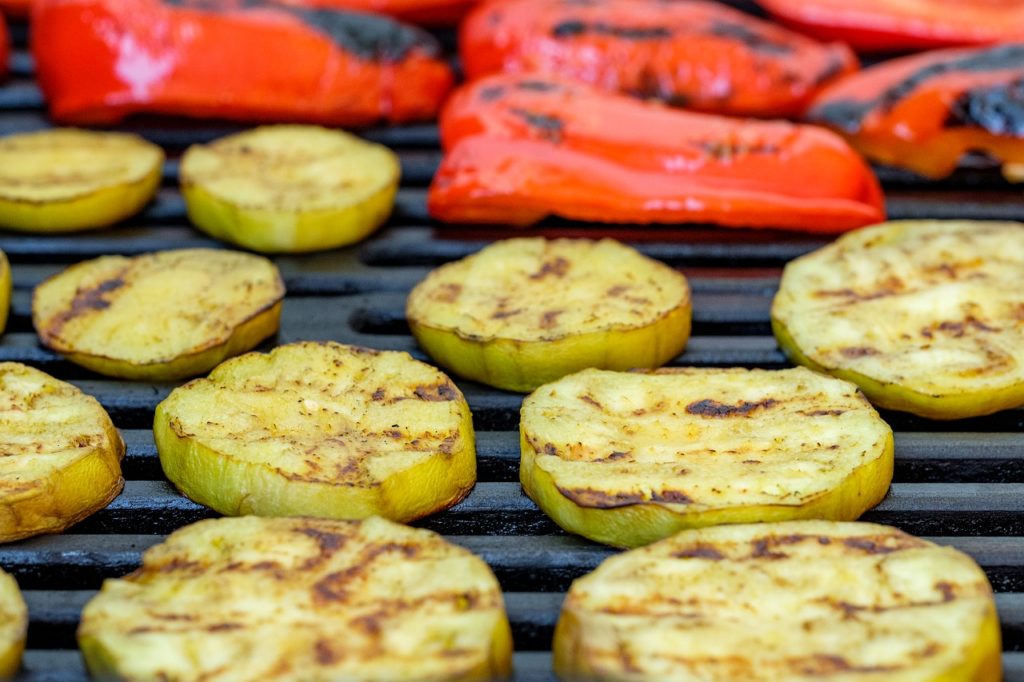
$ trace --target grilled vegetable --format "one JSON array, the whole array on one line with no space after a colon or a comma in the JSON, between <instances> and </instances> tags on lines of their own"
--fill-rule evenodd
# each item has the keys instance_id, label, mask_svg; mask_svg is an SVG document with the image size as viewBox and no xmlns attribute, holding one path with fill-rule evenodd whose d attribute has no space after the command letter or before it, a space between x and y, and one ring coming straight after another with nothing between
<instances>
[{"instance_id":1,"label":"grilled vegetable","mask_svg":"<svg viewBox=\"0 0 1024 682\"><path fill-rule=\"evenodd\" d=\"M825 45L717 3L700 0L587 0L507 0L484 3L469 15L460 30L460 54L467 77L473 79L499 72L559 75L647 99L658 99L687 109L736 115L785 116L800 115L820 86L858 68L853 52L839 44Z\"/></svg>"},{"instance_id":2,"label":"grilled vegetable","mask_svg":"<svg viewBox=\"0 0 1024 682\"><path fill-rule=\"evenodd\" d=\"M8 362L0 364L0 445L4 454L0 461L0 542L8 542L39 534L60 532L106 506L118 495L124 484L119 466L126 447L107 414L97 401L74 387L31 367ZM4 669L5 655L0 652L0 670ZM0 643L7 639L0 633Z\"/></svg>"},{"instance_id":3,"label":"grilled vegetable","mask_svg":"<svg viewBox=\"0 0 1024 682\"><path fill-rule=\"evenodd\" d=\"M808 113L810 121L832 127L846 136L855 147L874 160L908 169L927 177L938 178L950 175L966 152L983 152L1004 164L1024 164L1024 42L987 48L939 51L885 62L847 79L824 91ZM1012 170L1006 174L1012 179L1022 179Z\"/></svg>"},{"instance_id":4,"label":"grilled vegetable","mask_svg":"<svg viewBox=\"0 0 1024 682\"><path fill-rule=\"evenodd\" d=\"M483 681L507 677L511 666L511 634L498 582L484 561L431 532L409 528L376 517L357 523L303 518L271 519L251 517L202 521L183 528L144 554L142 568L122 579L106 581L100 593L85 606L77 638L91 674L102 679L204 681L251 680L336 680Z\"/></svg>"},{"instance_id":5,"label":"grilled vegetable","mask_svg":"<svg viewBox=\"0 0 1024 682\"><path fill-rule=\"evenodd\" d=\"M613 240L547 240L538 238L509 240L493 244L478 253L435 270L409 294L406 315L413 334L432 358L462 376L508 390L526 391L586 367L621 369L660 366L683 351L690 333L691 301L689 288L684 275Z\"/></svg>"},{"instance_id":6,"label":"grilled vegetable","mask_svg":"<svg viewBox=\"0 0 1024 682\"><path fill-rule=\"evenodd\" d=\"M27 15L34 0L0 0L0 12L9 16L16 16L21 17Z\"/></svg>"},{"instance_id":7,"label":"grilled vegetable","mask_svg":"<svg viewBox=\"0 0 1024 682\"><path fill-rule=\"evenodd\" d=\"M729 226L770 227L833 232L884 220L882 193L869 167L839 137L817 128L780 122L744 121L677 111L562 80L536 76L499 76L485 79L456 92L441 117L442 140L449 152L428 195L431 214L448 222L481 222L526 225L550 215L605 222L707 222Z\"/></svg>"},{"instance_id":8,"label":"grilled vegetable","mask_svg":"<svg viewBox=\"0 0 1024 682\"><path fill-rule=\"evenodd\" d=\"M0 334L5 330L10 308L12 293L12 278L11 269L7 258L3 251L0 251Z\"/></svg>"},{"instance_id":9,"label":"grilled vegetable","mask_svg":"<svg viewBox=\"0 0 1024 682\"><path fill-rule=\"evenodd\" d=\"M105 227L137 214L150 200L159 186L164 155L160 148L134 135L92 132L72 129L54 129L0 138L0 227L29 232L68 232Z\"/></svg>"},{"instance_id":10,"label":"grilled vegetable","mask_svg":"<svg viewBox=\"0 0 1024 682\"><path fill-rule=\"evenodd\" d=\"M3 14L0 14L0 80L4 79L8 73L10 53L9 40Z\"/></svg>"},{"instance_id":11,"label":"grilled vegetable","mask_svg":"<svg viewBox=\"0 0 1024 682\"><path fill-rule=\"evenodd\" d=\"M136 257L106 256L78 264L40 283L33 295L33 322L43 344L78 364L100 373L128 379L172 380L203 373L229 357L248 350L277 331L285 288L276 267L265 258L243 253L205 249L165 251Z\"/></svg>"},{"instance_id":12,"label":"grilled vegetable","mask_svg":"<svg viewBox=\"0 0 1024 682\"><path fill-rule=\"evenodd\" d=\"M174 390L157 408L153 431L165 474L185 495L223 514L275 516L302 515L351 519L377 515L405 522L445 509L462 499L475 484L476 470L474 436L470 411L460 391L441 372L402 353L377 351L332 343L305 342L281 346L269 354L251 353L223 364L207 377Z\"/></svg>"},{"instance_id":13,"label":"grilled vegetable","mask_svg":"<svg viewBox=\"0 0 1024 682\"><path fill-rule=\"evenodd\" d=\"M41 85L53 117L61 121L90 124L114 124L129 114L143 112L250 121L298 121L340 126L364 126L383 120L394 123L433 118L452 83L451 69L440 57L439 43L422 31L382 16L294 6L275 0L48 0L38 0L33 11L33 52Z\"/></svg>"},{"instance_id":14,"label":"grilled vegetable","mask_svg":"<svg viewBox=\"0 0 1024 682\"><path fill-rule=\"evenodd\" d=\"M822 39L844 41L861 52L886 52L998 43L1024 39L1024 6L1014 0L900 0L757 0L768 12L799 31Z\"/></svg>"},{"instance_id":15,"label":"grilled vegetable","mask_svg":"<svg viewBox=\"0 0 1024 682\"><path fill-rule=\"evenodd\" d=\"M1011 223L905 221L890 223L848 234L835 243L788 264L772 308L772 321L779 344L794 362L856 382L874 404L937 419L955 419L983 415L1024 404L1024 297L1020 284L1024 279L1024 224Z\"/></svg>"},{"instance_id":16,"label":"grilled vegetable","mask_svg":"<svg viewBox=\"0 0 1024 682\"><path fill-rule=\"evenodd\" d=\"M400 167L397 156L383 145L368 143L346 133L309 126L272 126L230 136L208 145L193 145L183 157L180 178L189 216L196 226L213 236L250 249L265 252L305 252L337 247L361 240L380 226L391 212L399 181Z\"/></svg>"},{"instance_id":17,"label":"grilled vegetable","mask_svg":"<svg viewBox=\"0 0 1024 682\"><path fill-rule=\"evenodd\" d=\"M871 524L807 521L710 528L683 532L661 542L609 558L596 571L574 582L564 603L554 638L554 669L563 679L702 682L809 682L828 678L848 682L997 682L1001 679L1000 630L991 588L982 570L967 556L954 549L933 544L888 527Z\"/></svg>"},{"instance_id":18,"label":"grilled vegetable","mask_svg":"<svg viewBox=\"0 0 1024 682\"><path fill-rule=\"evenodd\" d=\"M19 670L27 636L28 618L27 608L16 581L12 576L0 570L0 678L6 679L14 677Z\"/></svg>"},{"instance_id":19,"label":"grilled vegetable","mask_svg":"<svg viewBox=\"0 0 1024 682\"><path fill-rule=\"evenodd\" d=\"M588 370L541 387L524 401L521 417L521 481L525 491L547 515L566 530L608 544L633 548L668 536L682 529L713 525L813 518L852 521L883 499L893 475L893 433L854 385L800 369L777 371L726 369L664 369L644 374Z\"/></svg>"},{"instance_id":20,"label":"grilled vegetable","mask_svg":"<svg viewBox=\"0 0 1024 682\"><path fill-rule=\"evenodd\" d=\"M388 14L400 20L428 26L453 26L480 0L284 0L290 4L305 6L342 9Z\"/></svg>"}]
</instances>

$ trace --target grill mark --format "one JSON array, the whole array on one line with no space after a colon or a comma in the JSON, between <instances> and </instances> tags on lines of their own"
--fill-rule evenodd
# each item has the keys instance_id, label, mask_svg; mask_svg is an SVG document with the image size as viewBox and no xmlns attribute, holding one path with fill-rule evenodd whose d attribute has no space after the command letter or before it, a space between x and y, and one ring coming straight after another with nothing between
<instances>
[{"instance_id":1,"label":"grill mark","mask_svg":"<svg viewBox=\"0 0 1024 682\"><path fill-rule=\"evenodd\" d=\"M669 27L661 26L642 27L617 25L599 21L590 23L580 20L565 20L551 28L551 36L558 38L576 38L589 34L635 41L656 40L665 40L673 37L673 32Z\"/></svg>"},{"instance_id":2,"label":"grill mark","mask_svg":"<svg viewBox=\"0 0 1024 682\"><path fill-rule=\"evenodd\" d=\"M604 409L603 405L589 394L584 395L580 396L580 400L593 406L600 410Z\"/></svg>"},{"instance_id":3,"label":"grill mark","mask_svg":"<svg viewBox=\"0 0 1024 682\"><path fill-rule=\"evenodd\" d=\"M76 318L84 316L92 312L108 309L112 303L105 296L124 287L126 283L124 276L128 270L128 266L119 271L116 276L103 280L91 287L77 290L68 308L60 312L51 319L42 331L47 340L58 338L66 325Z\"/></svg>"},{"instance_id":4,"label":"grill mark","mask_svg":"<svg viewBox=\"0 0 1024 682\"><path fill-rule=\"evenodd\" d=\"M664 490L660 492L655 492L651 494L651 501L655 502L679 504L693 504L693 499L689 496L681 491L671 490Z\"/></svg>"},{"instance_id":5,"label":"grill mark","mask_svg":"<svg viewBox=\"0 0 1024 682\"><path fill-rule=\"evenodd\" d=\"M916 548L926 547L927 543L911 536L901 535L866 537L851 537L843 539L843 544L848 548L864 552L871 555L883 555Z\"/></svg>"},{"instance_id":6,"label":"grill mark","mask_svg":"<svg viewBox=\"0 0 1024 682\"><path fill-rule=\"evenodd\" d=\"M875 673L899 670L899 666L866 666L852 664L843 656L828 654L815 654L810 656L790 659L788 662L792 668L804 675L813 676L825 676L843 673Z\"/></svg>"},{"instance_id":7,"label":"grill mark","mask_svg":"<svg viewBox=\"0 0 1024 682\"><path fill-rule=\"evenodd\" d=\"M445 283L438 288L433 294L433 298L438 301L448 303L454 303L459 297L463 290L463 286L455 283Z\"/></svg>"},{"instance_id":8,"label":"grill mark","mask_svg":"<svg viewBox=\"0 0 1024 682\"><path fill-rule=\"evenodd\" d=\"M838 416L844 414L847 410L839 409L818 409L820 410L808 411L800 411L797 413L808 417L831 416Z\"/></svg>"},{"instance_id":9,"label":"grill mark","mask_svg":"<svg viewBox=\"0 0 1024 682\"><path fill-rule=\"evenodd\" d=\"M729 405L710 399L696 401L686 406L687 413L695 415L716 418L723 418L739 416L747 416L760 409L768 409L778 404L775 399L768 398L755 402L743 401L736 405Z\"/></svg>"},{"instance_id":10,"label":"grill mark","mask_svg":"<svg viewBox=\"0 0 1024 682\"><path fill-rule=\"evenodd\" d=\"M764 143L750 144L737 141L709 140L701 140L690 143L699 149L716 161L725 162L730 161L739 156L752 155L774 155L779 153L780 149L777 145Z\"/></svg>"},{"instance_id":11,"label":"grill mark","mask_svg":"<svg viewBox=\"0 0 1024 682\"><path fill-rule=\"evenodd\" d=\"M702 543L696 543L698 544L678 550L670 555L675 558L686 559L704 559L714 561L720 561L725 559L725 556L714 546Z\"/></svg>"},{"instance_id":12,"label":"grill mark","mask_svg":"<svg viewBox=\"0 0 1024 682\"><path fill-rule=\"evenodd\" d=\"M787 55L792 53L792 46L772 40L763 33L750 26L741 23L719 19L712 22L708 30L714 36L739 42L753 51L774 55Z\"/></svg>"},{"instance_id":13,"label":"grill mark","mask_svg":"<svg viewBox=\"0 0 1024 682\"><path fill-rule=\"evenodd\" d=\"M543 279L549 275L552 275L557 278L564 278L570 267L569 261L563 257L559 256L552 260L543 263L538 271L528 276L532 280L538 280Z\"/></svg>"},{"instance_id":14,"label":"grill mark","mask_svg":"<svg viewBox=\"0 0 1024 682\"><path fill-rule=\"evenodd\" d=\"M525 122L542 139L555 143L559 143L563 140L564 121L555 115L547 114L516 107L508 111Z\"/></svg>"},{"instance_id":15,"label":"grill mark","mask_svg":"<svg viewBox=\"0 0 1024 682\"><path fill-rule=\"evenodd\" d=\"M864 346L859 346L857 347L846 347L839 349L839 353L844 357L850 359L855 359L864 357L873 356L880 354L878 350L872 347Z\"/></svg>"},{"instance_id":16,"label":"grill mark","mask_svg":"<svg viewBox=\"0 0 1024 682\"><path fill-rule=\"evenodd\" d=\"M430 386L419 386L414 391L414 395L421 400L433 402L445 402L454 401L459 398L458 390L449 381L441 384Z\"/></svg>"}]
</instances>

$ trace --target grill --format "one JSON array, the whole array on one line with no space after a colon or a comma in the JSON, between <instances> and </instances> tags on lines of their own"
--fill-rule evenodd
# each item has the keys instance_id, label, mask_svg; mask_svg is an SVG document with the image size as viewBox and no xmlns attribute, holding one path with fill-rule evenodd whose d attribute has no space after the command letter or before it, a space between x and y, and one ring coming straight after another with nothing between
<instances>
[{"instance_id":1,"label":"grill","mask_svg":"<svg viewBox=\"0 0 1024 682\"><path fill-rule=\"evenodd\" d=\"M38 344L30 323L31 287L74 262L108 253L134 254L161 249L218 245L188 226L177 186L177 155L188 143L211 140L239 127L149 119L124 126L164 146L170 154L160 195L145 213L113 231L41 238L0 233L0 246L12 260L15 290L8 331L0 340L0 360L26 362L75 384L101 401L126 438L125 491L109 507L64 533L0 547L0 565L17 577L28 602L31 619L23 680L85 680L74 637L81 608L107 577L121 576L137 567L141 552L177 528L212 514L179 494L163 479L150 429L154 408L174 386L106 380L62 360ZM891 494L866 520L887 523L969 552L986 570L996 590L1003 631L1006 680L1024 680L1024 409L982 418L942 424L899 413L883 414L896 431L897 463ZM404 350L423 360L402 317L406 292L434 266L471 253L491 239L507 235L499 229L470 230L431 225L425 206L426 186L440 158L436 127L428 125L366 131L367 137L394 147L401 157L404 181L389 226L361 246L323 254L276 259L289 288L277 343L308 339L330 339L382 349ZM549 644L561 602L571 580L595 568L613 550L564 534L522 494L518 481L518 396L459 381L473 410L478 437L479 483L465 502L420 523L481 555L495 571L503 587L515 638L517 681L551 681ZM683 270L694 289L694 333L686 353L672 365L778 367L788 366L770 334L769 307L784 262L826 243L826 239L782 233L717 230L703 227L617 230L549 222L540 231L550 235L612 235L633 241L642 251ZM899 172L881 169L892 218L1024 219L1024 200L992 171L970 168L941 183L926 183ZM25 47L26 27L14 25L13 78L0 88L0 135L48 126Z\"/></svg>"}]
</instances>

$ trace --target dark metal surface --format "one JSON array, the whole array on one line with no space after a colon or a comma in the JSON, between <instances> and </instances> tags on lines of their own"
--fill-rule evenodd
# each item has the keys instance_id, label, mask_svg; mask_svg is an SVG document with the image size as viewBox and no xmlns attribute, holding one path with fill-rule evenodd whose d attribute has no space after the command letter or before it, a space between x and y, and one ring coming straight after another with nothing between
<instances>
[{"instance_id":1,"label":"dark metal surface","mask_svg":"<svg viewBox=\"0 0 1024 682\"><path fill-rule=\"evenodd\" d=\"M76 236L39 237L0 232L0 247L11 257L16 291L8 331L0 340L0 359L27 362L77 384L104 403L128 441L125 492L107 508L64 534L0 546L0 564L18 578L30 605L31 627L23 680L80 680L85 677L73 637L81 606L106 578L123 575L138 565L140 553L172 530L210 513L176 493L162 477L150 429L154 407L173 385L121 382L100 377L66 362L38 345L30 323L31 287L73 262L106 253L134 254L159 249L218 245L188 226L176 184L176 155L187 145L238 130L239 126L150 118L124 126L166 147L171 155L160 196L142 215L115 229ZM1024 680L1024 627L1024 410L1014 410L990 417L943 424L893 412L885 415L897 431L896 481L888 498L867 516L963 549L979 560L998 592L1008 680ZM402 157L404 180L395 214L387 227L361 246L329 253L276 259L289 289L279 336L266 346L302 339L329 339L421 355L409 335L403 316L405 293L434 266L464 256L505 232L493 229L445 228L431 223L425 211L425 187L440 157L434 125L367 131L367 137L393 146ZM464 503L420 523L479 553L494 569L504 587L516 641L517 680L551 680L548 648L560 601L571 580L592 569L613 550L562 534L521 492L517 482L519 396L459 381L469 400L478 432L480 483ZM782 367L787 365L770 334L768 311L783 263L828 242L828 238L766 231L732 231L699 227L602 230L632 240L641 250L685 271L695 292L694 338L676 365ZM974 167L943 183L929 184L906 173L882 169L892 217L953 217L1024 219L1024 200L991 171ZM14 78L0 87L0 134L49 126L24 48L24 29L15 27ZM541 230L546 234L596 234L595 228L552 222Z\"/></svg>"}]
</instances>

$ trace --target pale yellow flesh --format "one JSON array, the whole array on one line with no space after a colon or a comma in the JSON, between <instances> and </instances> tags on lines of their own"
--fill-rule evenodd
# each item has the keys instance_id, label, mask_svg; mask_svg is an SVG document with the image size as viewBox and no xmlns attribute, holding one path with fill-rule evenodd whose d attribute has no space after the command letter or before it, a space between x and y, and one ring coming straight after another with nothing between
<instances>
[{"instance_id":1,"label":"pale yellow flesh","mask_svg":"<svg viewBox=\"0 0 1024 682\"><path fill-rule=\"evenodd\" d=\"M4 456L0 458L0 542L7 542L43 533L59 532L106 506L120 491L124 483L119 466L126 447L106 412L95 399L76 388L35 369L16 363L0 363L0 443Z\"/></svg>"},{"instance_id":2,"label":"pale yellow flesh","mask_svg":"<svg viewBox=\"0 0 1024 682\"><path fill-rule=\"evenodd\" d=\"M154 435L165 475L189 497L226 515L255 514L265 516L301 515L353 519L376 515L406 522L452 506L469 492L476 480L475 442L470 411L463 395L442 372L403 353L376 351L333 343L306 342L281 346L269 354L251 353L223 364L208 376L177 389L156 408Z\"/></svg>"},{"instance_id":3,"label":"pale yellow flesh","mask_svg":"<svg viewBox=\"0 0 1024 682\"><path fill-rule=\"evenodd\" d=\"M11 679L19 670L27 636L28 618L27 608L15 579L10 575L0 570L0 679Z\"/></svg>"},{"instance_id":4,"label":"pale yellow flesh","mask_svg":"<svg viewBox=\"0 0 1024 682\"><path fill-rule=\"evenodd\" d=\"M53 129L0 138L0 228L31 232L67 232L105 227L121 221L140 211L152 198L160 184L164 153L160 148L134 135L69 129Z\"/></svg>"},{"instance_id":5,"label":"pale yellow flesh","mask_svg":"<svg viewBox=\"0 0 1024 682\"><path fill-rule=\"evenodd\" d=\"M466 681L503 679L511 668L511 635L499 585L486 564L466 550L450 544L432 532L412 529L378 518L355 522L299 518L277 519L246 517L203 521L180 530L144 554L142 568L122 580L106 580L100 594L85 606L77 638L91 674L102 678L220 682L258 680Z\"/></svg>"},{"instance_id":6,"label":"pale yellow flesh","mask_svg":"<svg viewBox=\"0 0 1024 682\"><path fill-rule=\"evenodd\" d=\"M1024 405L1024 223L908 221L883 224L844 235L835 243L788 264L772 309L773 326L781 347L795 362L856 382L876 406L911 412L934 419L955 419L982 415Z\"/></svg>"},{"instance_id":7,"label":"pale yellow flesh","mask_svg":"<svg viewBox=\"0 0 1024 682\"><path fill-rule=\"evenodd\" d=\"M439 363L465 377L507 390L527 391L587 367L622 369L658 367L683 352L690 333L692 298L684 275L613 240L589 240L525 238L500 241L469 257L436 269L410 293L406 313L411 329L421 346Z\"/></svg>"},{"instance_id":8,"label":"pale yellow flesh","mask_svg":"<svg viewBox=\"0 0 1024 682\"><path fill-rule=\"evenodd\" d=\"M610 558L594 572L574 582L562 609L553 644L555 671L565 680L712 682L800 682L825 679L836 682L998 682L1001 678L999 624L990 587L983 571L965 554L912 537L892 528L870 524L815 521L716 527L682 532L666 540Z\"/></svg>"},{"instance_id":9,"label":"pale yellow flesh","mask_svg":"<svg viewBox=\"0 0 1024 682\"><path fill-rule=\"evenodd\" d=\"M812 518L853 521L885 496L893 475L893 438L890 430L853 384L799 369L776 371L729 369L663 369L645 374L587 370L540 388L525 399L521 413L521 482L527 494L564 529L607 544L632 548L664 538L682 529L714 525Z\"/></svg>"},{"instance_id":10,"label":"pale yellow flesh","mask_svg":"<svg viewBox=\"0 0 1024 682\"><path fill-rule=\"evenodd\" d=\"M278 330L284 287L279 272L269 260L256 255L212 249L189 249L154 253L132 258L107 256L77 264L37 286L33 299L33 322L43 344L76 363L103 374L130 379L173 380L206 372L226 358L245 352Z\"/></svg>"},{"instance_id":11,"label":"pale yellow flesh","mask_svg":"<svg viewBox=\"0 0 1024 682\"><path fill-rule=\"evenodd\" d=\"M281 125L264 127L220 139L212 144L191 146L181 161L181 184L190 219L201 230L217 238L260 252L308 252L339 247L362 240L385 222L391 212L400 178L400 166L397 156L387 148L343 132L312 126Z\"/></svg>"}]
</instances>

